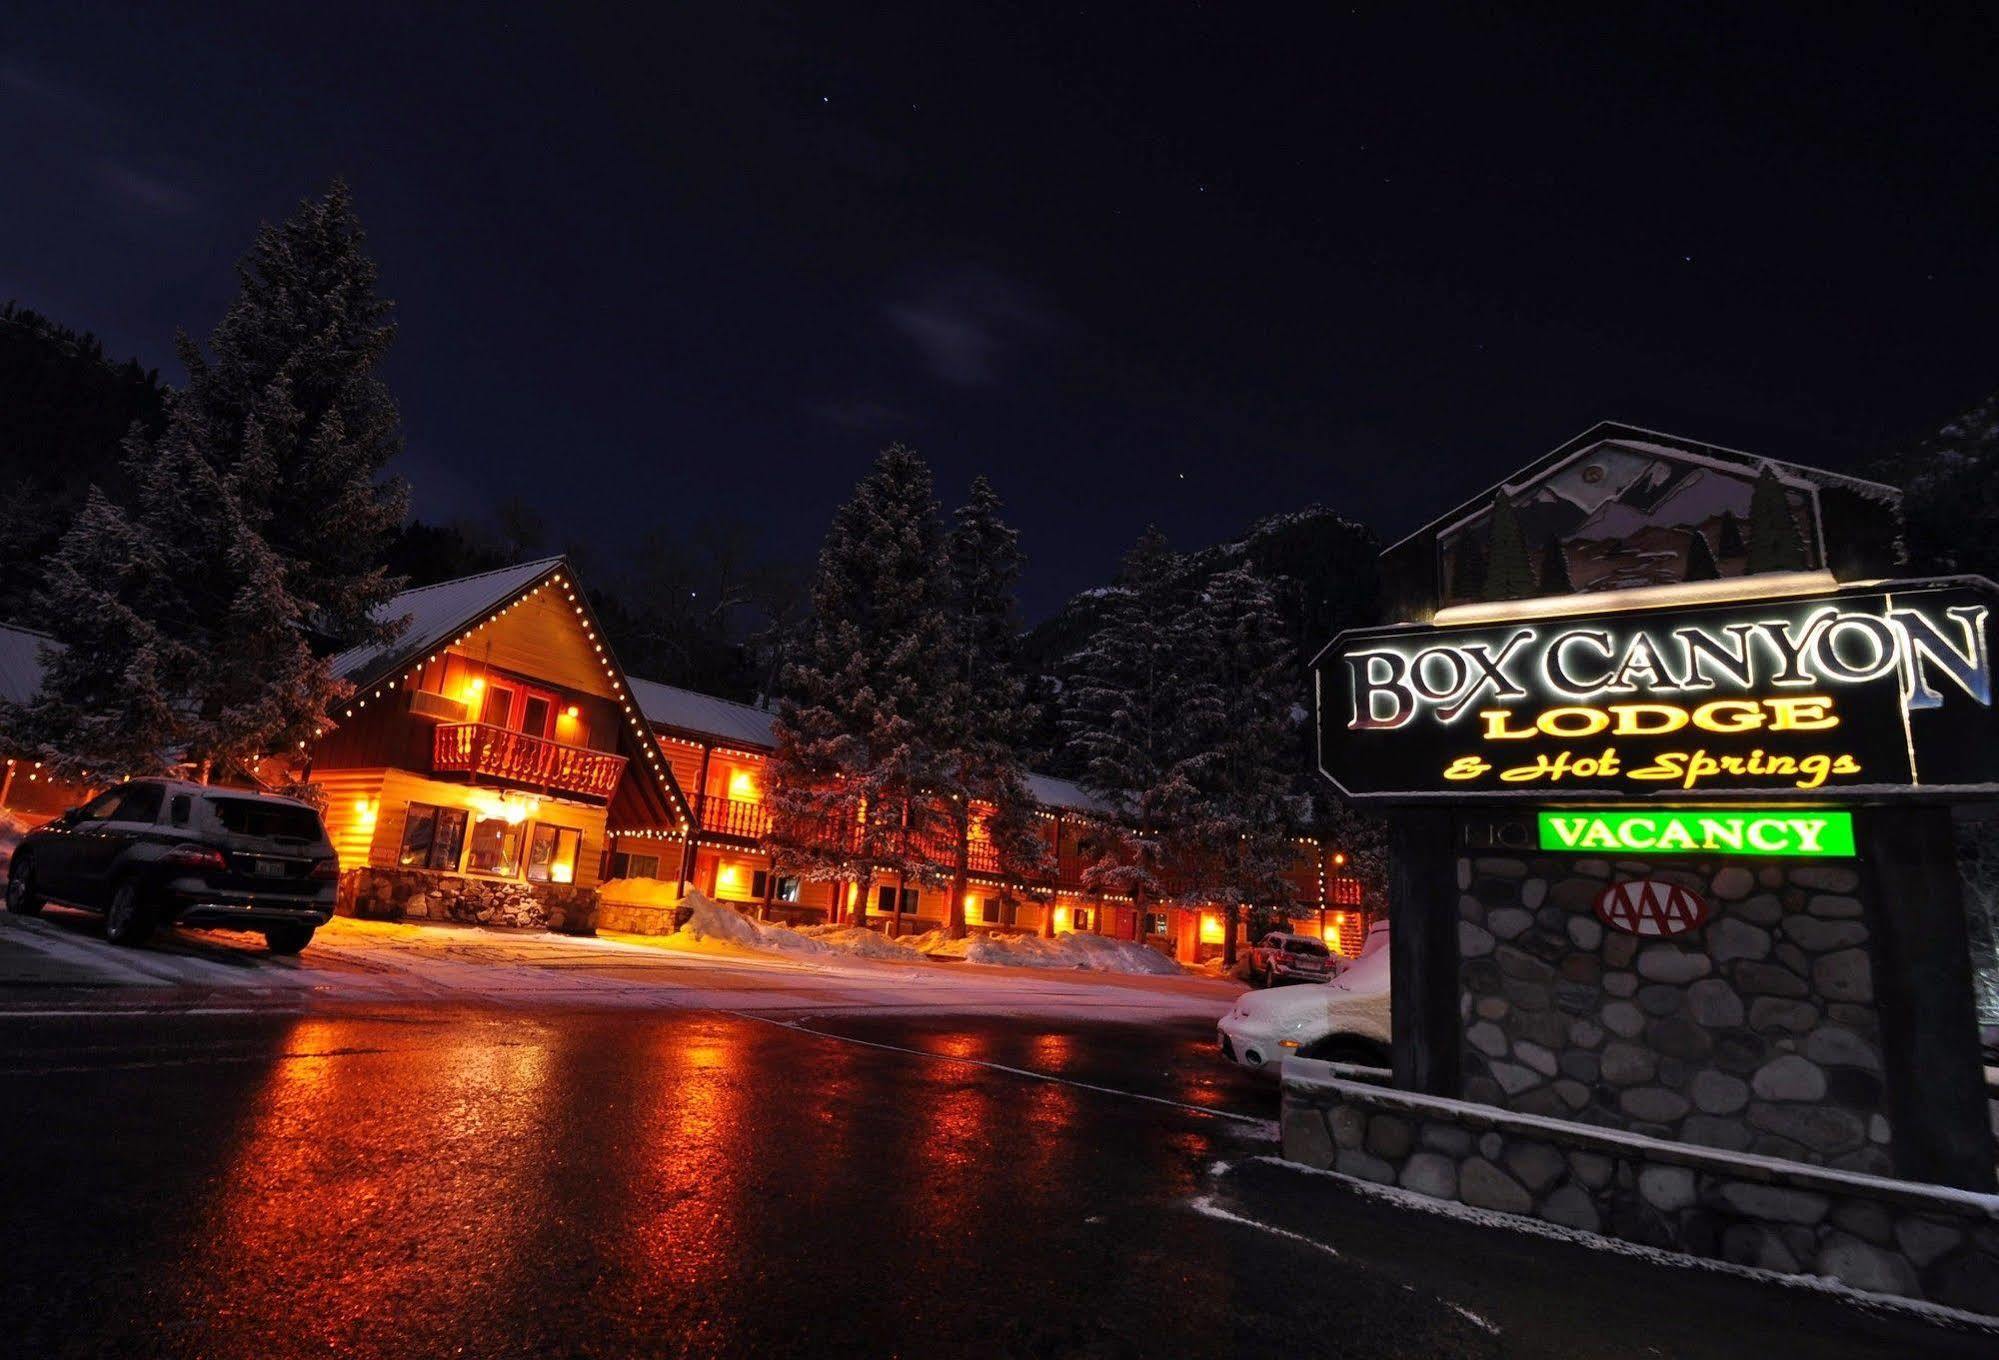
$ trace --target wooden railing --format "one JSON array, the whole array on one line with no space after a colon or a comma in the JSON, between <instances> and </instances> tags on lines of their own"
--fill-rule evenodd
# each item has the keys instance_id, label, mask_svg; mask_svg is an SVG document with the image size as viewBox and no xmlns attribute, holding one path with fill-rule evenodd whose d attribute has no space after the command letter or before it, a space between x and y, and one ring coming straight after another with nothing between
<instances>
[{"instance_id":1,"label":"wooden railing","mask_svg":"<svg viewBox=\"0 0 1999 1360\"><path fill-rule=\"evenodd\" d=\"M763 802L709 796L702 799L700 813L701 826L706 831L754 839L762 837L771 827L771 814Z\"/></svg>"},{"instance_id":2,"label":"wooden railing","mask_svg":"<svg viewBox=\"0 0 1999 1360\"><path fill-rule=\"evenodd\" d=\"M440 724L434 735L433 769L438 772L462 773L509 783L609 799L613 793L627 761L620 755L564 744L485 723Z\"/></svg>"}]
</instances>

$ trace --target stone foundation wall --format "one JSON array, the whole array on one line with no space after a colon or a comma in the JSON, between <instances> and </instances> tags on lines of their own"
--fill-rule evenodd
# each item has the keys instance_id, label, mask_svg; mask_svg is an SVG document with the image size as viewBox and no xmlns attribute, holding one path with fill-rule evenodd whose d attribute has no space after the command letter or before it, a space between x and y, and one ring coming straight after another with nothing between
<instances>
[{"instance_id":1,"label":"stone foundation wall","mask_svg":"<svg viewBox=\"0 0 1999 1360\"><path fill-rule=\"evenodd\" d=\"M597 925L598 897L596 889L557 884L535 884L414 869L371 867L349 869L340 879L336 911L343 915L391 921L428 921L555 930L573 934L592 934Z\"/></svg>"},{"instance_id":2,"label":"stone foundation wall","mask_svg":"<svg viewBox=\"0 0 1999 1360\"><path fill-rule=\"evenodd\" d=\"M641 935L667 935L677 929L681 910L676 906L646 902L606 900L600 902L597 912L597 925L600 930Z\"/></svg>"},{"instance_id":3,"label":"stone foundation wall","mask_svg":"<svg viewBox=\"0 0 1999 1360\"><path fill-rule=\"evenodd\" d=\"M1291 1059L1285 1065L1282 1125L1285 1158L1419 1193L1686 1253L1780 1271L1830 1276L1857 1288L1932 1300L1984 1313L1999 1308L1999 1198L1699 1147L1344 1080L1337 1065Z\"/></svg>"},{"instance_id":4,"label":"stone foundation wall","mask_svg":"<svg viewBox=\"0 0 1999 1360\"><path fill-rule=\"evenodd\" d=\"M1891 1169L1879 1025L1874 1002L1867 921L1853 868L1809 863L1753 867L1721 858L1647 863L1556 856L1460 859L1460 978L1464 1031L1462 1095L1470 1101L1715 1147L1875 1173ZM1668 939L1647 939L1604 926L1593 913L1595 898L1612 882L1645 878L1676 883L1703 896L1712 912L1701 930Z\"/></svg>"}]
</instances>

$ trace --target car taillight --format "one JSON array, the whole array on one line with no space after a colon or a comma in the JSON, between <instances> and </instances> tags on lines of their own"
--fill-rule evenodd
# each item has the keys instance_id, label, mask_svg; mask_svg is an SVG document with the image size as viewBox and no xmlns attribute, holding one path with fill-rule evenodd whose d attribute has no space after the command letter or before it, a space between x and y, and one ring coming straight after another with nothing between
<instances>
[{"instance_id":1,"label":"car taillight","mask_svg":"<svg viewBox=\"0 0 1999 1360\"><path fill-rule=\"evenodd\" d=\"M337 880L339 873L338 859L327 859L315 863L312 868L310 877L317 880Z\"/></svg>"},{"instance_id":2,"label":"car taillight","mask_svg":"<svg viewBox=\"0 0 1999 1360\"><path fill-rule=\"evenodd\" d=\"M167 863L183 868L223 870L228 866L222 853L211 848L190 844L183 844L168 851L164 858Z\"/></svg>"}]
</instances>

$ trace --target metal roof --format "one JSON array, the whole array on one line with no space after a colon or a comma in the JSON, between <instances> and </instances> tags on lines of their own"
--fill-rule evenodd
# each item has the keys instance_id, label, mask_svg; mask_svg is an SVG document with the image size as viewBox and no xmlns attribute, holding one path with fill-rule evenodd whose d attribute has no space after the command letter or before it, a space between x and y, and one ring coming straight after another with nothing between
<instances>
[{"instance_id":1,"label":"metal roof","mask_svg":"<svg viewBox=\"0 0 1999 1360\"><path fill-rule=\"evenodd\" d=\"M627 679L645 717L652 723L764 750L774 749L773 713L737 702L632 676Z\"/></svg>"},{"instance_id":2,"label":"metal roof","mask_svg":"<svg viewBox=\"0 0 1999 1360\"><path fill-rule=\"evenodd\" d=\"M40 655L43 646L60 650L62 645L47 635L33 630L0 623L0 699L19 704L31 703L41 687L45 670Z\"/></svg>"},{"instance_id":3,"label":"metal roof","mask_svg":"<svg viewBox=\"0 0 1999 1360\"><path fill-rule=\"evenodd\" d=\"M762 751L774 750L774 713L745 704L633 676L627 679L645 717L654 724ZM1109 812L1107 805L1072 781L1038 773L1029 773L1025 779L1031 797L1041 806L1101 814Z\"/></svg>"},{"instance_id":4,"label":"metal roof","mask_svg":"<svg viewBox=\"0 0 1999 1360\"><path fill-rule=\"evenodd\" d=\"M436 648L565 562L558 555L402 592L376 612L379 620L409 619L405 632L386 646L364 645L335 655L331 664L336 674L361 686Z\"/></svg>"}]
</instances>

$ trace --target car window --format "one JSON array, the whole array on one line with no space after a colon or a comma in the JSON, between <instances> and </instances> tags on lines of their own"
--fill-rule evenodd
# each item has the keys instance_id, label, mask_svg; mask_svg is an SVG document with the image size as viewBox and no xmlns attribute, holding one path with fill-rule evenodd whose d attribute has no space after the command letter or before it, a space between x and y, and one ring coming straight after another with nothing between
<instances>
[{"instance_id":1,"label":"car window","mask_svg":"<svg viewBox=\"0 0 1999 1360\"><path fill-rule=\"evenodd\" d=\"M164 800L164 788L157 784L140 783L130 786L125 797L113 815L113 820L130 823L151 824L158 820Z\"/></svg>"},{"instance_id":2,"label":"car window","mask_svg":"<svg viewBox=\"0 0 1999 1360\"><path fill-rule=\"evenodd\" d=\"M172 799L170 807L170 822L176 826L186 826L189 822L191 814L191 796L181 793Z\"/></svg>"},{"instance_id":3,"label":"car window","mask_svg":"<svg viewBox=\"0 0 1999 1360\"><path fill-rule=\"evenodd\" d=\"M80 808L76 820L88 822L100 822L110 820L115 816L130 790L129 786L121 786L98 796Z\"/></svg>"},{"instance_id":4,"label":"car window","mask_svg":"<svg viewBox=\"0 0 1999 1360\"><path fill-rule=\"evenodd\" d=\"M1287 942L1285 947L1288 952L1299 955L1322 956L1328 955L1329 951L1323 943L1307 939L1294 939Z\"/></svg>"},{"instance_id":5,"label":"car window","mask_svg":"<svg viewBox=\"0 0 1999 1360\"><path fill-rule=\"evenodd\" d=\"M225 829L235 834L315 842L322 838L322 826L318 814L309 808L293 804L246 797L209 797L205 800Z\"/></svg>"}]
</instances>

